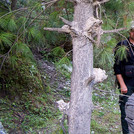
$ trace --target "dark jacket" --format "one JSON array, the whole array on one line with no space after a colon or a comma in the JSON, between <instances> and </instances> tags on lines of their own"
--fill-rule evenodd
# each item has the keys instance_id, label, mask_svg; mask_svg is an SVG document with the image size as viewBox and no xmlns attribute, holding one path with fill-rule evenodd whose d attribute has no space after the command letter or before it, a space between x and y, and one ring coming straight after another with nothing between
<instances>
[{"instance_id":1,"label":"dark jacket","mask_svg":"<svg viewBox=\"0 0 134 134\"><path fill-rule=\"evenodd\" d=\"M120 74L121 74L123 78L126 85L129 86L134 86L134 77L126 77L125 74L125 66L128 65L134 65L134 45L127 41L129 41L129 39L127 40L125 40L118 43L115 48L115 55L116 55L117 49L120 47L118 46L125 45L127 47L126 51L127 53L126 58L121 61L117 56L115 56L114 70L115 75Z\"/></svg>"}]
</instances>

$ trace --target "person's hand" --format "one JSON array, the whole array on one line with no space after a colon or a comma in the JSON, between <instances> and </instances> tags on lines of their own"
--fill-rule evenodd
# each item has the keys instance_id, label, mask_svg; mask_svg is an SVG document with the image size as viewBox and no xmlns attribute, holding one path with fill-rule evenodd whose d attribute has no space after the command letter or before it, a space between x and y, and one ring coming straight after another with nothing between
<instances>
[{"instance_id":1,"label":"person's hand","mask_svg":"<svg viewBox=\"0 0 134 134\"><path fill-rule=\"evenodd\" d=\"M123 78L121 74L116 75L117 77L117 79L120 85L121 90L121 94L127 93L128 90Z\"/></svg>"},{"instance_id":2,"label":"person's hand","mask_svg":"<svg viewBox=\"0 0 134 134\"><path fill-rule=\"evenodd\" d=\"M127 93L128 90L126 86L122 86L124 87L121 87L121 92L122 94Z\"/></svg>"}]
</instances>

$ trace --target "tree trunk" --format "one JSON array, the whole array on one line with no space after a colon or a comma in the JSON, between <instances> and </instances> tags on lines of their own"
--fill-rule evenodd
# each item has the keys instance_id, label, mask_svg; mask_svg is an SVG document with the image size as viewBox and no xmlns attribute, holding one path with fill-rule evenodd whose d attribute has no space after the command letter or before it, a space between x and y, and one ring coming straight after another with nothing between
<instances>
[{"instance_id":1,"label":"tree trunk","mask_svg":"<svg viewBox=\"0 0 134 134\"><path fill-rule=\"evenodd\" d=\"M17 0L11 0L11 10L15 10L16 8Z\"/></svg>"},{"instance_id":2,"label":"tree trunk","mask_svg":"<svg viewBox=\"0 0 134 134\"><path fill-rule=\"evenodd\" d=\"M69 114L69 134L90 134L90 123L91 119L92 101L92 85L89 81L89 84L86 84L86 81L92 76L93 70L93 48L92 44L87 38L83 36L78 36L80 37L73 37L72 41L73 43L73 71L71 81L71 96ZM93 8L91 4L92 3L80 2L75 6L74 19L74 21L78 23L77 27L79 30L83 30L85 25L85 22L90 18L88 17L93 17Z\"/></svg>"},{"instance_id":3,"label":"tree trunk","mask_svg":"<svg viewBox=\"0 0 134 134\"><path fill-rule=\"evenodd\" d=\"M105 74L104 70L99 69L93 72L93 46L92 42L96 44L96 45L99 44L100 40L102 34L107 33L118 32L122 30L124 30L124 28L117 29L113 30L106 30L101 29L102 20L98 18L95 18L93 14L93 9L98 15L98 10L95 10L96 6L100 6L99 5L109 1L110 0L103 0L99 1L93 0L66 0L72 2L75 4L74 11L74 18L73 22L71 22L61 17L60 17L65 24L62 28L46 28L45 26L44 30L55 31L61 32L70 33L72 37L73 51L73 70L71 80L71 92L70 105L69 112L67 108L65 112L67 115L68 113L69 125L69 134L90 134L90 125L91 119L92 105L93 107L92 100L92 88L94 83L101 82L108 77ZM97 37L97 41L94 40L94 37Z\"/></svg>"}]
</instances>

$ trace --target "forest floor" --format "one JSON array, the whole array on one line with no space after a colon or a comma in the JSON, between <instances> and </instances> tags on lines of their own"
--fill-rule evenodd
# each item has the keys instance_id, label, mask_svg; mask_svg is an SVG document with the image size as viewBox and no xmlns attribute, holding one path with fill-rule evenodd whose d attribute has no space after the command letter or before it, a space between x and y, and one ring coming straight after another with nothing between
<instances>
[{"instance_id":1,"label":"forest floor","mask_svg":"<svg viewBox=\"0 0 134 134\"><path fill-rule=\"evenodd\" d=\"M45 107L45 114L47 115L42 114L38 114L30 113L29 111L25 111L18 106L13 103L13 101L11 105L8 104L11 102L7 102L5 99L1 99L2 103L1 104L0 110L2 110L2 112L0 112L1 120L2 123L4 127L8 132L10 134L63 134L62 127L61 129L60 121L62 117L62 113L58 110L56 103L56 101L62 99L66 102L70 101L69 100L70 94L70 79L69 75L67 75L63 74L61 70L57 70L52 62L49 62L45 60L43 60L43 57L39 55L35 55L39 69L43 78L45 82L45 86L47 87L45 93L47 97ZM92 113L91 128L91 134L121 134L120 115L120 113L118 103L118 96L97 90L93 89L93 97L94 109ZM103 90L107 88L108 82L106 81L104 82L106 83L97 85L97 88ZM67 121L65 121L65 127L67 130ZM4 110L6 112L3 112L3 108Z\"/></svg>"},{"instance_id":2,"label":"forest floor","mask_svg":"<svg viewBox=\"0 0 134 134\"><path fill-rule=\"evenodd\" d=\"M118 101L118 95L116 95L114 94L115 90L114 89L113 94L109 94L107 91L101 92L98 90L93 89L93 97L94 109L92 114L91 127L91 134L121 134L120 115L120 113ZM70 78L67 77L61 73L63 71L59 70L59 71L55 68L54 64L48 62L40 59L41 60L37 60L41 68L40 67L41 72L47 74L49 77L48 81L50 85L52 91L51 93L53 100L54 103L59 100L62 99L67 102L69 101L70 93ZM63 133L61 129L61 127L59 123L62 116L60 113L59 118L55 119L54 117L54 120L52 124L50 122L50 130L45 134L50 134L50 133L54 134L58 134ZM97 85L97 89L98 88L102 90L106 90L107 87L109 82L107 81L104 82L106 83ZM56 121L58 125L56 127L55 121ZM53 127L53 131L51 131L52 129ZM66 123L65 126L67 127ZM109 89L111 88L109 87L108 87ZM111 91L110 89L109 92Z\"/></svg>"}]
</instances>

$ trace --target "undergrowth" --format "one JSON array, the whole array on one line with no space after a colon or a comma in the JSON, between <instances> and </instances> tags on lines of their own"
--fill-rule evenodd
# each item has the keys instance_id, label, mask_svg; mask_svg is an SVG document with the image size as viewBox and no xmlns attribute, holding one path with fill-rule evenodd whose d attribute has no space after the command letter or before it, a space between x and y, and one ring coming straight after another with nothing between
<instances>
[{"instance_id":1,"label":"undergrowth","mask_svg":"<svg viewBox=\"0 0 134 134\"><path fill-rule=\"evenodd\" d=\"M101 84L97 86L102 91L96 90L94 89L93 93L93 97L94 109L92 113L91 128L91 134L120 134L121 132L120 115L120 113L118 101L118 95L116 94L119 94L118 91L116 91L110 92L112 91L107 88L107 90L103 89L106 87L107 87L108 82Z\"/></svg>"},{"instance_id":2,"label":"undergrowth","mask_svg":"<svg viewBox=\"0 0 134 134\"><path fill-rule=\"evenodd\" d=\"M57 118L59 114L58 113L54 108L50 102L51 101L47 100L48 101L45 105L44 107L40 108L34 106L34 111L28 109L26 107L28 107L29 107L28 101L27 103L26 101L24 105L26 106L25 109L24 106L10 101L7 99L1 99L0 104L0 118L1 116L0 120L2 123L4 127L7 131L9 133L17 133L21 132L22 133L26 133L30 134L37 133L41 131L42 128L45 133L44 127L45 128L47 128L50 121L52 124L52 120L54 120L54 118ZM37 101L36 102L37 104Z\"/></svg>"},{"instance_id":3,"label":"undergrowth","mask_svg":"<svg viewBox=\"0 0 134 134\"><path fill-rule=\"evenodd\" d=\"M24 93L28 98L29 100L26 99L27 101L22 100L18 102L18 98L14 95L16 101L9 100L6 96L0 101L0 120L2 123L4 127L9 133L13 132L17 132L21 131L22 133L33 134L41 133L46 134L63 134L63 131L60 125L60 120L62 117L62 113L60 113L56 106L54 102L55 102L61 97L57 96L57 94L69 100L70 95L70 91L65 89L65 88L59 91L56 91L56 87L59 85L55 82L54 85L50 85L51 78L45 74L42 73L40 77L45 77L45 86L42 90L38 90L36 94L34 94L28 90L28 92ZM116 95L111 95L110 93L104 92L106 91L111 92L112 85L113 84L108 81L103 82L105 83L101 83L95 86L103 91L101 91L93 89L93 97L92 95L94 105L94 109L92 113L91 128L91 134L120 134L121 130L120 119L120 113L118 105L118 96ZM67 130L67 123L65 120L65 127ZM118 91L114 90L113 93L118 93ZM60 79L63 76L59 75ZM30 82L33 83L35 79L34 80Z\"/></svg>"}]
</instances>

